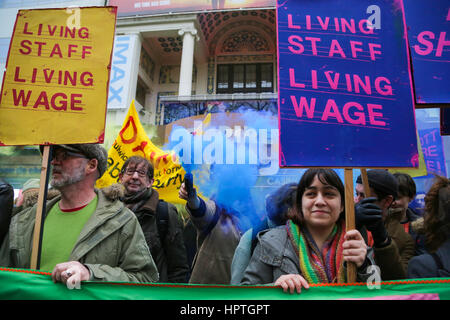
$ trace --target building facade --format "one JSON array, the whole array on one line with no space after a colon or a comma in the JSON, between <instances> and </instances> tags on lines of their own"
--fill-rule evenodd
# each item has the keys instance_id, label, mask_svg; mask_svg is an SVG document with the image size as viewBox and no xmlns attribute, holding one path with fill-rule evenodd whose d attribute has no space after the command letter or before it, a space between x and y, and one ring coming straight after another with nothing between
<instances>
[{"instance_id":1,"label":"building facade","mask_svg":"<svg viewBox=\"0 0 450 320\"><path fill-rule=\"evenodd\" d=\"M200 115L210 112L236 111L242 106L257 111L267 111L277 117L277 40L275 0L193 0L189 1L175 0L154 1L148 0L61 0L57 1L43 0L2 0L0 4L0 67L4 70L17 11L21 9L62 7L73 8L87 6L118 6L118 13L110 77L107 111L107 125L120 128L132 100L135 100L142 124L147 127L166 125L182 118ZM40 178L40 155L36 147L1 147L0 152L0 175L18 188L29 178ZM443 138L446 173L450 172L450 140L448 136ZM436 121L436 109L418 113L427 124L434 125ZM105 140L105 148L111 147L111 141ZM112 137L118 133L110 129ZM74 11L67 10L68 16ZM4 75L0 71L0 81Z\"/></svg>"},{"instance_id":2,"label":"building facade","mask_svg":"<svg viewBox=\"0 0 450 320\"><path fill-rule=\"evenodd\" d=\"M120 123L132 99L135 99L144 123L160 125L169 123L175 119L166 102L175 101L250 100L254 101L276 99L276 19L273 1L259 1L269 7L214 10L211 3L210 8L192 12L192 7L162 8L153 10L145 6L146 2L140 1L109 1L109 5L118 5L115 50L113 56L108 113L115 119L116 123ZM120 8L125 3L132 3L139 12L128 12L134 8ZM199 114L197 110L190 110L190 115ZM250 6L254 1L241 1L244 5L248 2ZM180 10L174 13L168 13L169 10ZM206 7L199 4L199 9Z\"/></svg>"}]
</instances>

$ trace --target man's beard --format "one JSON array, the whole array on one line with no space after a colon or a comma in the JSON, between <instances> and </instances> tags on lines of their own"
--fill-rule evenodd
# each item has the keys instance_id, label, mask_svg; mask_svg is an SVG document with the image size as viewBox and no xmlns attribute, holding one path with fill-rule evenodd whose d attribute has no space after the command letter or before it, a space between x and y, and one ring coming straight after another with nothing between
<instances>
[{"instance_id":1,"label":"man's beard","mask_svg":"<svg viewBox=\"0 0 450 320\"><path fill-rule=\"evenodd\" d=\"M54 166L53 171L55 171L59 173L61 177L55 179L54 176L50 182L51 186L59 190L63 187L74 184L78 182L83 180L85 177L84 165L80 163L80 166L75 168L74 169L72 174L68 174L67 172L62 172L61 168L55 167Z\"/></svg>"}]
</instances>

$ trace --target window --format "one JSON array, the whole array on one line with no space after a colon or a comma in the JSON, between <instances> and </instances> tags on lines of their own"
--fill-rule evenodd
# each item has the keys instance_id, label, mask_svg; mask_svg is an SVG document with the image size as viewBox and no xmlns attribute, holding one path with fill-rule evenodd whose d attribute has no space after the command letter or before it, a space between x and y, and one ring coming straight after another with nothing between
<instances>
[{"instance_id":1,"label":"window","mask_svg":"<svg viewBox=\"0 0 450 320\"><path fill-rule=\"evenodd\" d=\"M273 92L273 65L269 62L264 64L224 64L218 65L217 72L217 84L216 93L250 93Z\"/></svg>"},{"instance_id":2,"label":"window","mask_svg":"<svg viewBox=\"0 0 450 320\"><path fill-rule=\"evenodd\" d=\"M138 78L136 91L136 95L135 97L137 102L139 102L139 104L145 108L145 100L147 91L147 87L144 83L140 78Z\"/></svg>"}]
</instances>

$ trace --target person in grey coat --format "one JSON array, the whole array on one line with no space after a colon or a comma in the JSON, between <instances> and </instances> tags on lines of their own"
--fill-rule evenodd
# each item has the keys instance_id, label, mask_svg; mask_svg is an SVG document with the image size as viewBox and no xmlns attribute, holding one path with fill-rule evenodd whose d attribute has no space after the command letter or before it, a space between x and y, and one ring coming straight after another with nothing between
<instances>
[{"instance_id":1,"label":"person in grey coat","mask_svg":"<svg viewBox=\"0 0 450 320\"><path fill-rule=\"evenodd\" d=\"M357 281L365 281L377 270L368 268L374 263L371 250L366 245L358 230L345 230L345 204L344 187L338 175L331 169L308 169L301 178L298 185L295 205L297 210L291 210L286 225L263 231L258 234L258 242L241 283L242 285L271 284L282 287L285 292L301 292L301 287L308 288L310 283L338 283L346 282L346 263L351 262L357 265Z\"/></svg>"}]
</instances>

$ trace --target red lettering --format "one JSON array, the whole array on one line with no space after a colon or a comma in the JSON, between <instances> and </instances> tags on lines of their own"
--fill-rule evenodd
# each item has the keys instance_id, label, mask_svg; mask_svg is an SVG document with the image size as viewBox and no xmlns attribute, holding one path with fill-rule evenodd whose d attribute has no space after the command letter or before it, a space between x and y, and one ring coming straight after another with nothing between
<instances>
[{"instance_id":1,"label":"red lettering","mask_svg":"<svg viewBox=\"0 0 450 320\"><path fill-rule=\"evenodd\" d=\"M91 54L92 54L92 52L88 50L93 48L90 46L83 46L82 49L82 59L85 59L86 55Z\"/></svg>"},{"instance_id":2,"label":"red lettering","mask_svg":"<svg viewBox=\"0 0 450 320\"><path fill-rule=\"evenodd\" d=\"M306 15L306 25L308 30L311 30L311 17L310 15Z\"/></svg>"},{"instance_id":3,"label":"red lettering","mask_svg":"<svg viewBox=\"0 0 450 320\"><path fill-rule=\"evenodd\" d=\"M357 52L363 52L363 49L359 47L360 48L355 47L358 45L358 46L362 46L363 43L358 41L350 41L351 51L352 53L352 57L355 58L357 57Z\"/></svg>"},{"instance_id":4,"label":"red lettering","mask_svg":"<svg viewBox=\"0 0 450 320\"><path fill-rule=\"evenodd\" d=\"M371 104L367 104L368 110L369 119L369 123L373 125L384 126L386 126L386 122L375 119L375 117L383 117L383 114L379 112L374 112L374 109L381 109L383 108L382 105Z\"/></svg>"},{"instance_id":5,"label":"red lettering","mask_svg":"<svg viewBox=\"0 0 450 320\"><path fill-rule=\"evenodd\" d=\"M71 106L71 110L80 111L84 108L75 106L75 104L79 104L83 101L81 100L82 94L71 94L71 99L70 104ZM76 99L79 98L81 99Z\"/></svg>"},{"instance_id":6,"label":"red lettering","mask_svg":"<svg viewBox=\"0 0 450 320\"><path fill-rule=\"evenodd\" d=\"M443 48L446 46L450 46L450 40L445 40L446 34L446 32L441 32L440 35L438 42L438 45L436 51L436 57L440 57L442 56Z\"/></svg>"},{"instance_id":7,"label":"red lettering","mask_svg":"<svg viewBox=\"0 0 450 320\"><path fill-rule=\"evenodd\" d=\"M67 95L63 93L55 93L51 99L51 104L52 108L59 111L64 110L64 111L67 110ZM63 98L59 101L59 107L56 103L56 99L59 97Z\"/></svg>"},{"instance_id":8,"label":"red lettering","mask_svg":"<svg viewBox=\"0 0 450 320\"><path fill-rule=\"evenodd\" d=\"M144 150L147 144L148 144L147 141L142 141L141 144L132 149L133 152L142 151L142 152L145 158L145 154L146 155Z\"/></svg>"},{"instance_id":9,"label":"red lettering","mask_svg":"<svg viewBox=\"0 0 450 320\"><path fill-rule=\"evenodd\" d=\"M38 45L38 51L37 55L40 56L41 56L41 52L43 44L44 45L46 45L46 42L41 42L35 41L34 43Z\"/></svg>"},{"instance_id":10,"label":"red lettering","mask_svg":"<svg viewBox=\"0 0 450 320\"><path fill-rule=\"evenodd\" d=\"M80 76L80 83L85 86L92 86L93 84L93 74L90 72L83 72Z\"/></svg>"},{"instance_id":11,"label":"red lettering","mask_svg":"<svg viewBox=\"0 0 450 320\"><path fill-rule=\"evenodd\" d=\"M68 47L68 57L71 57L73 52L74 54L76 51L77 50L71 48L77 48L77 45L69 44Z\"/></svg>"},{"instance_id":12,"label":"red lettering","mask_svg":"<svg viewBox=\"0 0 450 320\"><path fill-rule=\"evenodd\" d=\"M329 83L331 88L336 90L338 87L340 75L339 73L335 73L334 78L335 79L331 79L330 74L334 71L326 71L325 74L326 77L328 82Z\"/></svg>"},{"instance_id":13,"label":"red lettering","mask_svg":"<svg viewBox=\"0 0 450 320\"><path fill-rule=\"evenodd\" d=\"M321 26L322 30L326 30L328 29L329 21L329 17L326 17L325 22L325 24L323 21L321 17L319 16L317 16L317 19L319 23Z\"/></svg>"},{"instance_id":14,"label":"red lettering","mask_svg":"<svg viewBox=\"0 0 450 320\"><path fill-rule=\"evenodd\" d=\"M301 88L305 88L305 85L301 83L296 83L295 80L295 70L293 68L289 68L289 72L290 84L291 87Z\"/></svg>"},{"instance_id":15,"label":"red lettering","mask_svg":"<svg viewBox=\"0 0 450 320\"><path fill-rule=\"evenodd\" d=\"M358 26L360 31L365 34L374 34L374 28L370 28L368 25L369 21L365 19L361 19L363 20L360 20ZM365 26L366 28L366 29L364 28Z\"/></svg>"},{"instance_id":16,"label":"red lettering","mask_svg":"<svg viewBox=\"0 0 450 320\"><path fill-rule=\"evenodd\" d=\"M340 54L342 58L346 58L346 56L342 48L339 43L336 39L333 39L330 46L329 57L333 57L335 52Z\"/></svg>"},{"instance_id":17,"label":"red lettering","mask_svg":"<svg viewBox=\"0 0 450 320\"><path fill-rule=\"evenodd\" d=\"M131 115L128 119L126 124L124 128L123 127L119 133L119 134L123 143L128 144L132 143L136 140L137 136L137 129L136 125L132 116ZM125 139L124 136L125 131L129 128L130 124L132 126L133 134L133 136L129 139Z\"/></svg>"},{"instance_id":18,"label":"red lettering","mask_svg":"<svg viewBox=\"0 0 450 320\"><path fill-rule=\"evenodd\" d=\"M317 49L316 42L320 42L321 40L320 38L312 37L305 37L305 41L306 40L311 42L312 50L313 55L317 55Z\"/></svg>"},{"instance_id":19,"label":"red lettering","mask_svg":"<svg viewBox=\"0 0 450 320\"><path fill-rule=\"evenodd\" d=\"M315 108L316 98L311 98L311 102L308 106L308 102L305 97L302 96L300 99L300 103L298 103L295 96L291 96L291 100L297 117L299 118L303 117L303 110L307 111L306 112L307 117L311 119L314 117L314 112Z\"/></svg>"},{"instance_id":20,"label":"red lettering","mask_svg":"<svg viewBox=\"0 0 450 320\"><path fill-rule=\"evenodd\" d=\"M61 51L59 44L55 44L55 46L54 46L52 51L51 52L49 57L51 57L55 54L56 54L61 58L63 57Z\"/></svg>"},{"instance_id":21,"label":"red lettering","mask_svg":"<svg viewBox=\"0 0 450 320\"><path fill-rule=\"evenodd\" d=\"M21 49L19 49L19 52L22 54L27 55L31 53L31 47L25 45L30 45L32 44L31 41L27 40L23 40L22 42L21 40L20 46L28 50L25 51Z\"/></svg>"},{"instance_id":22,"label":"red lettering","mask_svg":"<svg viewBox=\"0 0 450 320\"><path fill-rule=\"evenodd\" d=\"M24 27L23 34L27 34L31 35L34 33L29 31L28 30L28 22L25 22Z\"/></svg>"},{"instance_id":23,"label":"red lettering","mask_svg":"<svg viewBox=\"0 0 450 320\"><path fill-rule=\"evenodd\" d=\"M434 33L430 31L424 31L418 34L417 41L425 46L424 50L418 45L414 45L414 49L418 55L427 55L431 53L433 49L433 44L432 42L427 40L425 37L429 37L430 39L434 39Z\"/></svg>"},{"instance_id":24,"label":"red lettering","mask_svg":"<svg viewBox=\"0 0 450 320\"><path fill-rule=\"evenodd\" d=\"M42 105L43 106L48 110L49 110L49 103L46 91L42 91L39 96L34 105L33 108L37 108Z\"/></svg>"},{"instance_id":25,"label":"red lettering","mask_svg":"<svg viewBox=\"0 0 450 320\"><path fill-rule=\"evenodd\" d=\"M346 28L348 28L351 33L356 33L356 28L354 19L350 19L350 24L345 18L341 18L342 32L346 32Z\"/></svg>"},{"instance_id":26,"label":"red lettering","mask_svg":"<svg viewBox=\"0 0 450 320\"><path fill-rule=\"evenodd\" d=\"M371 60L375 61L376 59L375 54L381 55L381 51L375 50L375 48L381 49L381 45L380 44L370 43L368 44L369 48L369 51L371 59Z\"/></svg>"},{"instance_id":27,"label":"red lettering","mask_svg":"<svg viewBox=\"0 0 450 320\"><path fill-rule=\"evenodd\" d=\"M353 107L360 111L363 111L364 109L359 103L355 102L349 102L344 105L343 109L343 113L345 120L352 124L359 125L366 125L366 122L364 112L354 112L353 115L358 117L354 120L349 114L349 109Z\"/></svg>"},{"instance_id":28,"label":"red lettering","mask_svg":"<svg viewBox=\"0 0 450 320\"><path fill-rule=\"evenodd\" d=\"M288 48L292 53L296 54L300 54L304 52L304 48L302 44L300 43L298 43L303 41L301 37L297 35L292 35L288 37L288 43L298 47L298 49L295 48L291 46L288 46ZM298 41L300 41L299 42L295 42Z\"/></svg>"},{"instance_id":29,"label":"red lettering","mask_svg":"<svg viewBox=\"0 0 450 320\"><path fill-rule=\"evenodd\" d=\"M57 28L56 24L53 28L49 25L48 26L49 35L52 36L55 34Z\"/></svg>"},{"instance_id":30,"label":"red lettering","mask_svg":"<svg viewBox=\"0 0 450 320\"><path fill-rule=\"evenodd\" d=\"M339 123L343 123L343 119L335 102L333 99L328 99L324 112L321 119L323 121L327 121L330 116L335 117Z\"/></svg>"},{"instance_id":31,"label":"red lettering","mask_svg":"<svg viewBox=\"0 0 450 320\"><path fill-rule=\"evenodd\" d=\"M27 92L26 98L25 95L24 90L20 90L18 96L16 89L12 89L13 95L13 102L15 106L18 106L20 104L23 106L27 106L32 92L33 91L29 90Z\"/></svg>"},{"instance_id":32,"label":"red lettering","mask_svg":"<svg viewBox=\"0 0 450 320\"><path fill-rule=\"evenodd\" d=\"M15 83L16 82L26 82L26 80L25 79L21 79L19 78L20 68L19 66L16 66L14 78Z\"/></svg>"},{"instance_id":33,"label":"red lettering","mask_svg":"<svg viewBox=\"0 0 450 320\"><path fill-rule=\"evenodd\" d=\"M44 79L46 83L50 83L53 77L53 75L55 71L55 70L52 69L48 75L48 73L49 69L45 69L43 70L44 78Z\"/></svg>"},{"instance_id":34,"label":"red lettering","mask_svg":"<svg viewBox=\"0 0 450 320\"><path fill-rule=\"evenodd\" d=\"M300 25L294 25L292 19L292 15L290 14L288 14L288 28L291 29L301 29Z\"/></svg>"}]
</instances>

